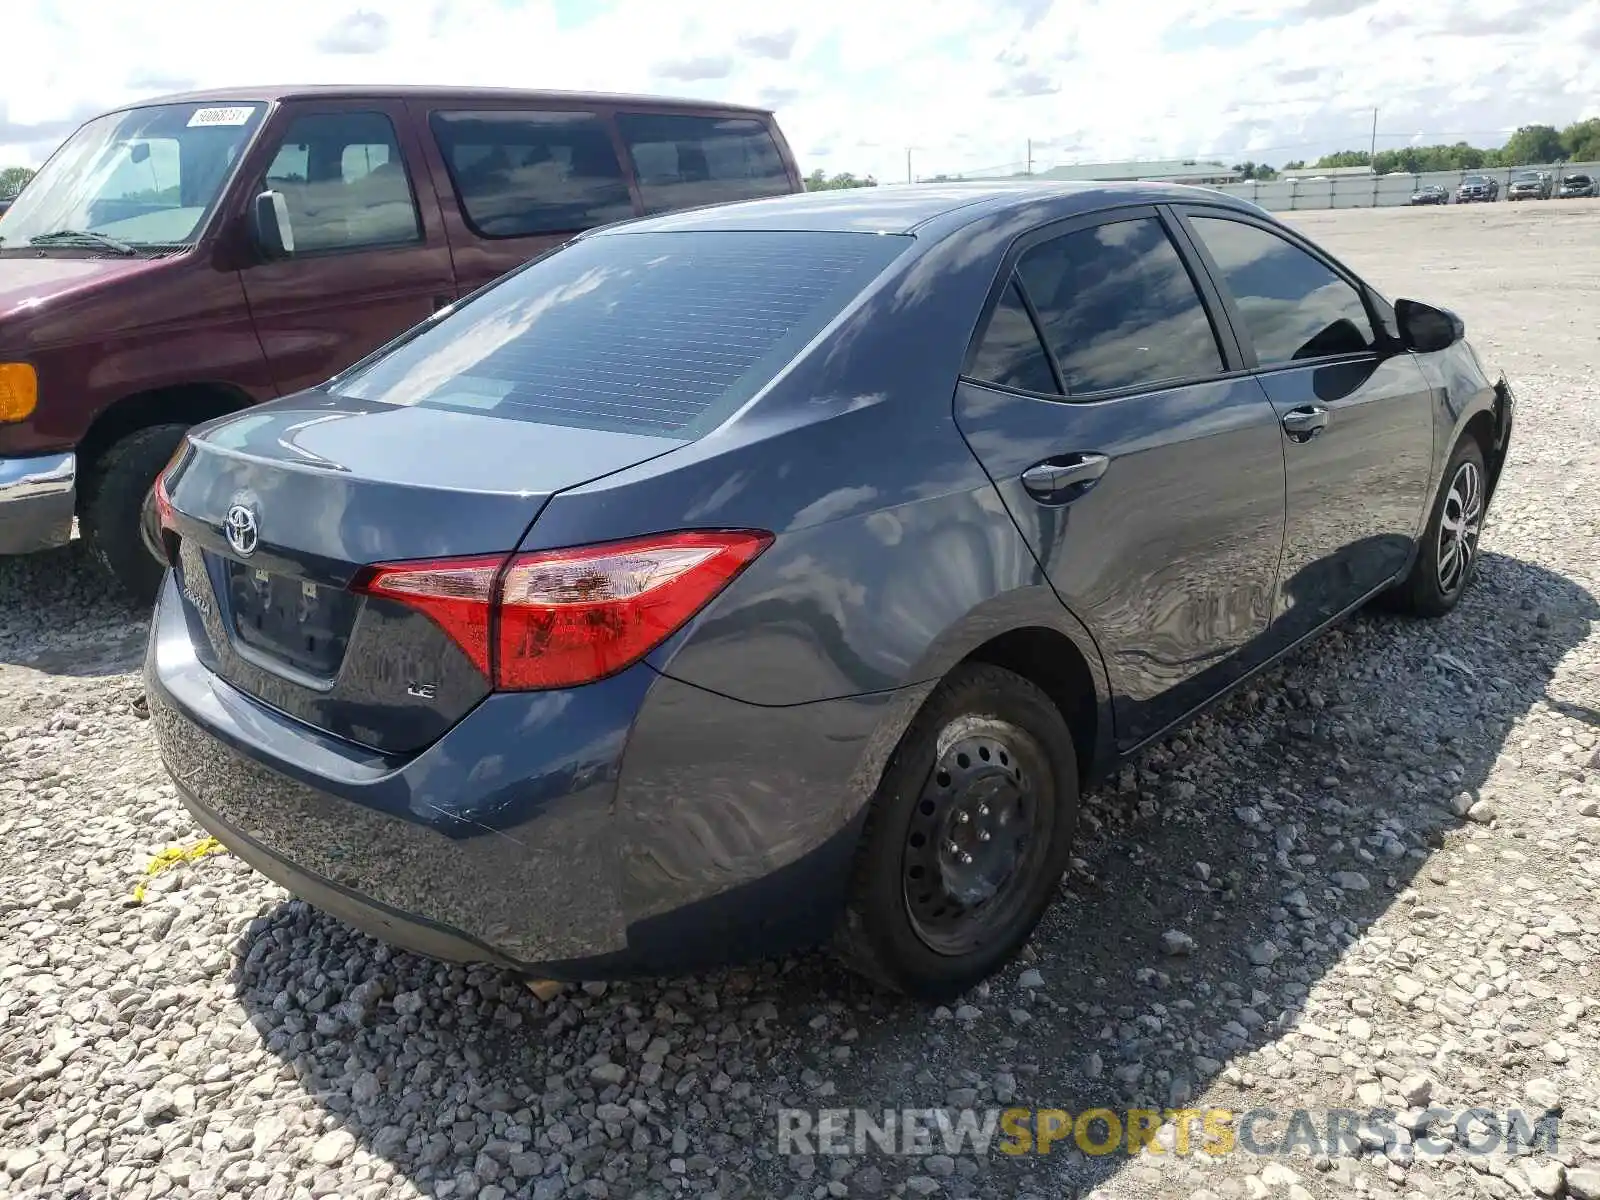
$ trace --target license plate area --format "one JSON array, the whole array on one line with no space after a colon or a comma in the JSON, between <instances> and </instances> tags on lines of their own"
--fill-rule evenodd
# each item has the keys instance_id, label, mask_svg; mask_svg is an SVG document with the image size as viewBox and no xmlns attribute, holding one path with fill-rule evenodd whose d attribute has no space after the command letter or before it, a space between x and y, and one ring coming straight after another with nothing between
<instances>
[{"instance_id":1,"label":"license plate area","mask_svg":"<svg viewBox=\"0 0 1600 1200\"><path fill-rule=\"evenodd\" d=\"M220 565L227 598L227 621L232 635L241 645L303 673L332 680L342 663L359 600L345 589L328 587L224 558Z\"/></svg>"}]
</instances>

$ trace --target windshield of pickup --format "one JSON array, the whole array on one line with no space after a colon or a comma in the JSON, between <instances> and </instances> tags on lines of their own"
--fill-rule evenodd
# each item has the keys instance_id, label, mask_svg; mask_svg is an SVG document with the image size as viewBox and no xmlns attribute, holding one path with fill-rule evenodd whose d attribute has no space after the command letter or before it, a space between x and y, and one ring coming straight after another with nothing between
<instances>
[{"instance_id":1,"label":"windshield of pickup","mask_svg":"<svg viewBox=\"0 0 1600 1200\"><path fill-rule=\"evenodd\" d=\"M1464 186L1478 186L1487 184L1489 181L1485 176L1477 175L1469 175L1464 178L1462 182Z\"/></svg>"},{"instance_id":2,"label":"windshield of pickup","mask_svg":"<svg viewBox=\"0 0 1600 1200\"><path fill-rule=\"evenodd\" d=\"M107 114L85 124L57 150L0 219L0 249L101 243L126 248L182 246L196 241L229 176L265 112L266 104L238 102L226 104L190 103L145 107Z\"/></svg>"}]
</instances>

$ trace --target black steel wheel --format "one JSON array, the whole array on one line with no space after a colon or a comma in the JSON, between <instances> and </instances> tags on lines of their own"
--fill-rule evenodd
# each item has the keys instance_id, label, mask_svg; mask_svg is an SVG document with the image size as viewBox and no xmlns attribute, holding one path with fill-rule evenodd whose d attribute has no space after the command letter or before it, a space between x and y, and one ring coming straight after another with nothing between
<instances>
[{"instance_id":1,"label":"black steel wheel","mask_svg":"<svg viewBox=\"0 0 1600 1200\"><path fill-rule=\"evenodd\" d=\"M1049 697L1023 677L992 665L958 665L932 693L897 745L871 803L837 949L848 965L892 988L923 999L950 999L994 972L1018 950L1036 926L1052 898L1070 852L1078 800L1078 769L1070 729Z\"/></svg>"},{"instance_id":2,"label":"black steel wheel","mask_svg":"<svg viewBox=\"0 0 1600 1200\"><path fill-rule=\"evenodd\" d=\"M983 945L1007 925L1017 903L1026 901L1024 885L1047 844L1037 836L1042 814L1034 783L1049 777L1041 746L1024 730L992 718L962 717L940 733L941 750L908 822L902 860L903 899L914 931L925 944L940 954L961 955Z\"/></svg>"}]
</instances>

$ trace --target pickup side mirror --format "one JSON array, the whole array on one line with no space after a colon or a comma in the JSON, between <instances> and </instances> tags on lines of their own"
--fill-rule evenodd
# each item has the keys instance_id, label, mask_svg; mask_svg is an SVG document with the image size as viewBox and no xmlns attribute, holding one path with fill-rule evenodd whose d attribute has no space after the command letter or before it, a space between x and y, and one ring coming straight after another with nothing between
<instances>
[{"instance_id":1,"label":"pickup side mirror","mask_svg":"<svg viewBox=\"0 0 1600 1200\"><path fill-rule=\"evenodd\" d=\"M1452 311L1409 299L1401 299L1395 302L1394 310L1401 341L1408 350L1425 353L1445 350L1465 338L1464 322Z\"/></svg>"},{"instance_id":2,"label":"pickup side mirror","mask_svg":"<svg viewBox=\"0 0 1600 1200\"><path fill-rule=\"evenodd\" d=\"M267 259L274 260L290 257L294 252L294 238L286 202L281 192L268 190L255 197L252 216L253 236L258 248Z\"/></svg>"}]
</instances>

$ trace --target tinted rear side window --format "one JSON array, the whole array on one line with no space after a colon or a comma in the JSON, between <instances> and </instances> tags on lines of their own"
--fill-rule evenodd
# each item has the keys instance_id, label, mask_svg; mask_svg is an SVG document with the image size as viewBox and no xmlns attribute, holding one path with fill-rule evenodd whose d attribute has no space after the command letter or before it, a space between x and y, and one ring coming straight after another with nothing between
<instances>
[{"instance_id":1,"label":"tinted rear side window","mask_svg":"<svg viewBox=\"0 0 1600 1200\"><path fill-rule=\"evenodd\" d=\"M502 418L652 435L699 436L756 393L912 242L910 237L847 233L695 232L613 234L578 241L509 276L458 310L329 385L338 394L386 403L484 412Z\"/></svg>"},{"instance_id":2,"label":"tinted rear side window","mask_svg":"<svg viewBox=\"0 0 1600 1200\"><path fill-rule=\"evenodd\" d=\"M1030 249L1019 262L1017 272L1040 318L1043 336L1056 357L1068 395L1215 375L1223 370L1221 352L1198 291L1159 219L1139 218L1105 224L1058 237Z\"/></svg>"},{"instance_id":3,"label":"tinted rear side window","mask_svg":"<svg viewBox=\"0 0 1600 1200\"><path fill-rule=\"evenodd\" d=\"M484 112L435 112L429 120L467 220L480 236L495 238L578 231L633 216L632 200L606 123L595 114L579 112Z\"/></svg>"},{"instance_id":4,"label":"tinted rear side window","mask_svg":"<svg viewBox=\"0 0 1600 1200\"><path fill-rule=\"evenodd\" d=\"M1005 290L996 308L968 373L972 379L1035 393L1056 394L1058 390L1054 375L1035 325L1023 302L1017 286L1013 281Z\"/></svg>"},{"instance_id":5,"label":"tinted rear side window","mask_svg":"<svg viewBox=\"0 0 1600 1200\"><path fill-rule=\"evenodd\" d=\"M631 156L646 212L657 212L791 192L790 177L767 124L757 119L621 113L616 120Z\"/></svg>"}]
</instances>

